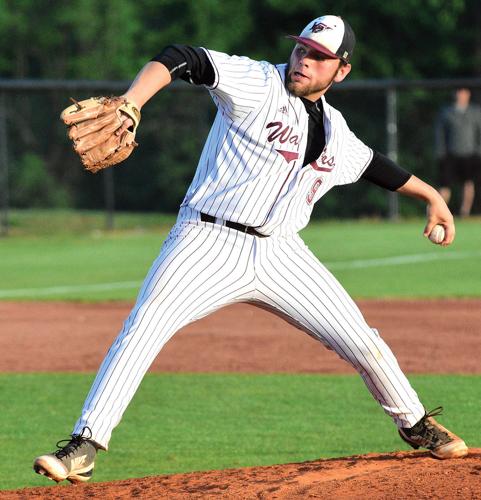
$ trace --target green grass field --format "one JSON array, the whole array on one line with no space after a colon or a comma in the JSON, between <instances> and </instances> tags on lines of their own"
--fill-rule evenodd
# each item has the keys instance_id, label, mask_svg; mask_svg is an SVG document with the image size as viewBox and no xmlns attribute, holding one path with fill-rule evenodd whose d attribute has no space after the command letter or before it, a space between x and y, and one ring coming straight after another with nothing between
<instances>
[{"instance_id":1,"label":"green grass field","mask_svg":"<svg viewBox=\"0 0 481 500\"><path fill-rule=\"evenodd\" d=\"M357 376L302 375L182 374L149 374L145 379L112 439L109 453L100 453L94 479L100 481L169 473L294 462L369 452L386 452L408 448L400 439L391 421L372 399ZM92 379L91 375L67 374L0 375L0 391L4 403L0 423L0 489L11 489L19 487L53 484L31 471L32 460L38 454L53 451L56 441L68 436ZM438 419L462 435L470 446L481 447L481 438L475 422L479 422L479 390L481 376L412 376L411 381L429 409L443 402L446 414Z\"/></svg>"},{"instance_id":2,"label":"green grass field","mask_svg":"<svg viewBox=\"0 0 481 500\"><path fill-rule=\"evenodd\" d=\"M140 284L151 263L156 256L174 218L166 216L121 214L116 217L117 230L110 232L102 231L102 214L62 212L47 212L31 213L15 212L12 216L12 236L0 240L0 300L77 300L88 301L111 300L133 300ZM450 248L435 246L422 236L424 221L420 219L394 223L383 221L356 221L311 223L303 233L305 241L322 262L333 272L349 292L356 298L383 297L475 297L481 295L481 220L458 221L456 241Z\"/></svg>"},{"instance_id":3,"label":"green grass field","mask_svg":"<svg viewBox=\"0 0 481 500\"><path fill-rule=\"evenodd\" d=\"M94 481L102 481L157 474L302 461L325 457L407 449L390 421L364 388L359 377L318 375L150 374L145 379L112 439L109 454L100 454ZM143 277L156 255L175 217L158 215L117 214L115 231L105 232L103 214L88 212L14 211L10 236L0 239L0 300L79 300L86 301L133 300ZM393 223L382 221L353 221L313 223L302 234L311 249L334 273L353 296L358 298L371 297L479 297L481 293L481 220L458 221L456 243L446 250L422 238L424 221L420 219ZM46 374L0 374L1 411L0 416L0 489L53 484L31 472L32 459L38 454L53 451L56 441L68 437L94 375L86 374ZM427 408L444 405L446 412L440 421L464 437L470 446L480 447L479 422L479 398L481 376L426 376L410 377Z\"/></svg>"}]
</instances>

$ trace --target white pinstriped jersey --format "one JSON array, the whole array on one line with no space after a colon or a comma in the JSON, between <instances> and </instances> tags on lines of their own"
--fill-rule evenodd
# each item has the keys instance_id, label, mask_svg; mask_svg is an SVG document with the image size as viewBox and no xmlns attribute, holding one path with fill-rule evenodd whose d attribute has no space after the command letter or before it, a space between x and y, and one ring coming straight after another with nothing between
<instances>
[{"instance_id":1,"label":"white pinstriped jersey","mask_svg":"<svg viewBox=\"0 0 481 500\"><path fill-rule=\"evenodd\" d=\"M245 57L233 56L205 49L215 71L215 82L209 89L218 111L205 145L194 178L181 205L219 218L255 227L263 234L286 235L296 233L308 224L314 203L333 187L357 181L371 161L374 152L351 132L341 114L323 100L326 147L317 160L303 167L308 131L308 114L301 99L292 95L284 86L286 64L276 66L264 61L258 62Z\"/></svg>"},{"instance_id":2,"label":"white pinstriped jersey","mask_svg":"<svg viewBox=\"0 0 481 500\"><path fill-rule=\"evenodd\" d=\"M334 186L356 181L370 162L373 152L353 135L339 112L323 102L326 149L316 161L303 167L308 130L308 115L302 100L290 95L284 88L285 65L279 66L208 51L216 72L215 83L210 91L219 110L203 152L193 181L182 206L178 221L165 241L144 282L135 306L103 361L73 432L80 435L87 426L95 443L107 450L112 433L152 362L164 345L180 328L225 306L239 302L252 302L285 318L333 350L359 372L372 395L399 427L412 426L424 416L424 408L389 348L366 322L355 304L335 278L318 260L296 232L308 223L313 203ZM259 231L273 236L262 238L220 223L203 220L199 211L222 219L260 227Z\"/></svg>"}]
</instances>

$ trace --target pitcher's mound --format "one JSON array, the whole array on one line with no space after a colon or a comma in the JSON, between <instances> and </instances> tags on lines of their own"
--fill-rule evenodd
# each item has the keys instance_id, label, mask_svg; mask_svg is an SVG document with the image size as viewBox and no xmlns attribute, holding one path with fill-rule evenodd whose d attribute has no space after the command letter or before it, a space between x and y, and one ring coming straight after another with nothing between
<instances>
[{"instance_id":1,"label":"pitcher's mound","mask_svg":"<svg viewBox=\"0 0 481 500\"><path fill-rule=\"evenodd\" d=\"M160 476L86 485L28 489L0 492L0 499L46 498L51 499L75 499L96 498L104 500L117 499L237 499L306 499L310 498L331 499L460 499L481 498L481 449L472 449L466 458L441 461L431 458L427 452L400 452L388 454L372 454L332 459L324 459L302 463Z\"/></svg>"}]
</instances>

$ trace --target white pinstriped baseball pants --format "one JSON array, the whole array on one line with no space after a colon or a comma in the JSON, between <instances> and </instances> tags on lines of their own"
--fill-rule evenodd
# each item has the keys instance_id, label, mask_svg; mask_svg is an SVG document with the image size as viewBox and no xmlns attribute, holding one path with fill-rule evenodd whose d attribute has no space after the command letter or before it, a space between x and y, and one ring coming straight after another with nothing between
<instances>
[{"instance_id":1,"label":"white pinstriped baseball pants","mask_svg":"<svg viewBox=\"0 0 481 500\"><path fill-rule=\"evenodd\" d=\"M121 331L106 355L84 404L81 416L74 427L73 434L79 434L86 425L92 430L92 439L107 450L113 428L117 425L148 369L162 347L180 328L224 306L237 302L259 302L288 319L333 350L358 371L372 395L399 427L412 427L425 413L417 395L400 369L392 352L375 331L368 326L358 308L340 284L308 249L299 236L288 238L272 237L260 238L219 225L196 220L179 222L172 229L142 286L135 306L125 322Z\"/></svg>"}]
</instances>

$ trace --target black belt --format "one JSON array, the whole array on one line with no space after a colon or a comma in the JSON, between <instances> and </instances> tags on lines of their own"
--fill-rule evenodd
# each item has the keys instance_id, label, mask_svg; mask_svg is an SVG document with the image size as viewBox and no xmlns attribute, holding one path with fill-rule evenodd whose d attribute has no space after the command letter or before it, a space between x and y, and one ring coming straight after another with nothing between
<instances>
[{"instance_id":1,"label":"black belt","mask_svg":"<svg viewBox=\"0 0 481 500\"><path fill-rule=\"evenodd\" d=\"M245 233L253 235L259 237L266 237L269 235L263 235L257 231L252 227L243 225L239 223L228 221L222 220L222 225L236 230ZM213 223L217 223L216 217L203 213L201 213L201 221L206 222Z\"/></svg>"}]
</instances>

